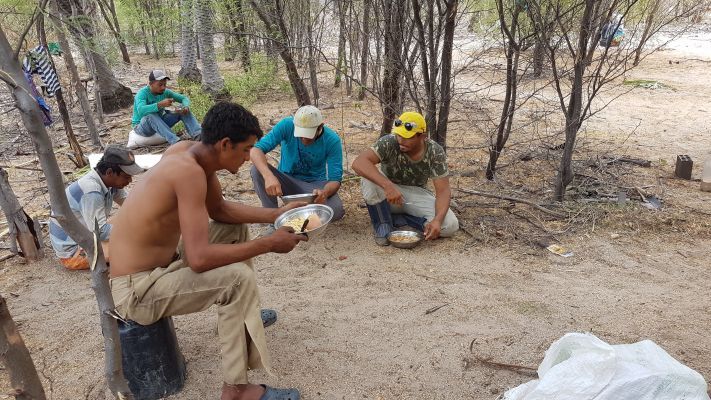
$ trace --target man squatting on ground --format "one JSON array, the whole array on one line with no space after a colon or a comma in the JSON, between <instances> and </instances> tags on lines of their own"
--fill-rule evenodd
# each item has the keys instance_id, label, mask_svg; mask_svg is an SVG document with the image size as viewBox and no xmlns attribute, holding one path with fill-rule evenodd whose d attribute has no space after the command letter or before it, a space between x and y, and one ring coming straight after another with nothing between
<instances>
[{"instance_id":1,"label":"man squatting on ground","mask_svg":"<svg viewBox=\"0 0 711 400\"><path fill-rule=\"evenodd\" d=\"M441 146L427 137L426 122L421 114L414 112L404 112L394 123L393 134L383 136L369 149L364 150L352 163L353 170L365 179L361 180L362 191L374 230L376 243L383 246L388 245L387 235L396 227L408 225L424 233L426 240L452 236L459 228L458 220L450 208L451 192L448 176L448 169L445 152ZM435 191L434 196L425 186L431 178ZM376 166L380 163L380 169Z\"/></svg>"},{"instance_id":2,"label":"man squatting on ground","mask_svg":"<svg viewBox=\"0 0 711 400\"><path fill-rule=\"evenodd\" d=\"M235 174L243 163L249 160L250 150L262 133L257 118L241 106L233 103L218 103L206 113L201 142L182 142L168 148L159 163L149 170L135 186L116 217L112 237L112 253L122 255L113 257L110 267L110 284L118 315L148 326L164 317L203 311L215 303L218 308L218 330L221 349L224 382L221 399L299 400L299 393L296 389L281 390L248 383L247 369L262 367L270 371L270 360L260 314L259 297L252 258L269 252L286 253L307 237L294 233L290 227L279 228L271 235L250 241L247 223L273 223L281 213L306 203L293 203L279 209L253 207L225 200L216 172L224 169Z\"/></svg>"},{"instance_id":3,"label":"man squatting on ground","mask_svg":"<svg viewBox=\"0 0 711 400\"><path fill-rule=\"evenodd\" d=\"M342 174L342 150L341 139L335 131L325 125L321 110L309 104L298 109L294 116L284 118L266 135L254 147L251 152L252 167L251 174L255 190L263 207L277 208L277 196L310 193L317 195L314 202L330 206L334 210L333 221L340 220L344 215L344 208L341 200L337 193L341 186ZM281 145L281 157L277 169L268 164L266 154Z\"/></svg>"},{"instance_id":4,"label":"man squatting on ground","mask_svg":"<svg viewBox=\"0 0 711 400\"><path fill-rule=\"evenodd\" d=\"M201 126L189 109L190 101L188 97L172 91L166 88L167 80L171 80L163 70L152 70L149 75L149 83L138 91L135 96L132 120L133 131L140 136L148 137L157 134L165 138L172 145L181 139L173 133L171 128L180 121L182 121L188 134L192 138L197 138L201 132ZM166 110L175 100L181 105L173 112Z\"/></svg>"},{"instance_id":5,"label":"man squatting on ground","mask_svg":"<svg viewBox=\"0 0 711 400\"><path fill-rule=\"evenodd\" d=\"M135 163L135 158L132 152L122 146L112 145L106 147L104 154L95 167L79 179L68 186L65 191L70 207L77 219L93 232L97 221L99 229L98 237L101 242L105 258L109 262L109 240L112 230L112 226L108 221L113 203L122 204L127 195L125 188L132 180L132 176L146 171ZM78 270L89 269L89 262L83 249L65 232L54 218L50 218L49 225L50 238L52 246L62 265L66 268L72 270Z\"/></svg>"}]
</instances>

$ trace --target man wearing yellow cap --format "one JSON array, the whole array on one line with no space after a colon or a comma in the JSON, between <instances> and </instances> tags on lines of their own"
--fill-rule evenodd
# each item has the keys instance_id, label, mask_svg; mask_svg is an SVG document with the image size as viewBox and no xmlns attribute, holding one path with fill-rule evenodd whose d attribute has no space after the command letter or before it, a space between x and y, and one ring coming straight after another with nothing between
<instances>
[{"instance_id":1,"label":"man wearing yellow cap","mask_svg":"<svg viewBox=\"0 0 711 400\"><path fill-rule=\"evenodd\" d=\"M426 122L421 114L414 112L404 112L394 123L392 134L381 137L372 147L363 151L354 161L352 167L362 178L362 191L374 230L376 243L383 246L388 245L387 235L396 227L407 225L422 231L428 240L452 236L459 228L458 220L450 208L451 192L449 182L446 155L442 147L427 137ZM434 188L434 195L427 187L427 183L431 178Z\"/></svg>"}]
</instances>

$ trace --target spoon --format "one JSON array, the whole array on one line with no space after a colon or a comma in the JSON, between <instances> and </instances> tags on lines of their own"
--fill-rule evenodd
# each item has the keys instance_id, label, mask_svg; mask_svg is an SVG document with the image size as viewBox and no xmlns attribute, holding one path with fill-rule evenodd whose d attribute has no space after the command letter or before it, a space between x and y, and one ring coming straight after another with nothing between
<instances>
[{"instance_id":1,"label":"spoon","mask_svg":"<svg viewBox=\"0 0 711 400\"><path fill-rule=\"evenodd\" d=\"M310 219L306 218L303 223L300 229L300 232L298 233L302 233L307 236L307 233L305 231L306 226L308 225L309 220Z\"/></svg>"}]
</instances>

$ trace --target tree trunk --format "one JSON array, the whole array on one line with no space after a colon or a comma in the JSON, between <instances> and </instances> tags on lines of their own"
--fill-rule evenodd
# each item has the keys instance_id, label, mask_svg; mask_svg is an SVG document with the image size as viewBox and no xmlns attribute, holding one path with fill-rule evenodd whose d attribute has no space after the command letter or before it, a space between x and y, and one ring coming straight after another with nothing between
<instances>
[{"instance_id":1,"label":"tree trunk","mask_svg":"<svg viewBox=\"0 0 711 400\"><path fill-rule=\"evenodd\" d=\"M133 104L133 96L131 90L127 87L121 84L115 77L103 55L97 52L98 47L94 40L94 29L92 19L87 17L81 3L74 0L57 0L60 11L68 19L70 30L78 46L84 49L91 61L98 80L93 83L98 86L98 91L100 94L101 109L107 113L112 113Z\"/></svg>"},{"instance_id":2,"label":"tree trunk","mask_svg":"<svg viewBox=\"0 0 711 400\"><path fill-rule=\"evenodd\" d=\"M197 28L198 38L202 54L202 88L213 96L213 98L219 98L226 95L224 85L224 81L219 72L213 41L213 20L211 0L197 0Z\"/></svg>"},{"instance_id":3,"label":"tree trunk","mask_svg":"<svg viewBox=\"0 0 711 400\"><path fill-rule=\"evenodd\" d=\"M41 249L42 238L41 237L41 230L36 229L36 225L32 218L26 213L20 204L11 187L8 180L8 174L4 169L0 168L0 207L5 215L9 230L9 236L11 251L15 254L19 254L30 261L40 260L43 256Z\"/></svg>"},{"instance_id":4,"label":"tree trunk","mask_svg":"<svg viewBox=\"0 0 711 400\"><path fill-rule=\"evenodd\" d=\"M181 16L181 68L178 74L179 77L192 82L200 82L203 76L197 66L197 53L194 26L194 9L192 0L180 0Z\"/></svg>"},{"instance_id":5,"label":"tree trunk","mask_svg":"<svg viewBox=\"0 0 711 400\"><path fill-rule=\"evenodd\" d=\"M541 38L537 34L536 37L533 52L533 76L537 78L541 77L543 74L544 63L546 54L546 44L542 42Z\"/></svg>"},{"instance_id":6,"label":"tree trunk","mask_svg":"<svg viewBox=\"0 0 711 400\"><path fill-rule=\"evenodd\" d=\"M370 21L370 0L363 0L363 28L361 52L360 69L360 85L358 93L358 100L364 100L367 83L367 73L368 63L367 65L369 50L369 39L371 22Z\"/></svg>"},{"instance_id":7,"label":"tree trunk","mask_svg":"<svg viewBox=\"0 0 711 400\"><path fill-rule=\"evenodd\" d=\"M397 0L392 2L387 1L383 4L384 32L384 48L383 52L384 66L382 85L382 93L381 106L383 114L383 121L381 127L381 136L391 133L393 122L400 110L400 98L401 92L400 87L402 78L403 66L402 53L401 49L403 40L403 22L404 0Z\"/></svg>"},{"instance_id":8,"label":"tree trunk","mask_svg":"<svg viewBox=\"0 0 711 400\"><path fill-rule=\"evenodd\" d=\"M346 28L343 0L335 0L336 10L338 14L339 24L339 29L337 57L337 62L335 76L334 87L340 87L341 77L346 64L346 38L345 34Z\"/></svg>"},{"instance_id":9,"label":"tree trunk","mask_svg":"<svg viewBox=\"0 0 711 400\"><path fill-rule=\"evenodd\" d=\"M437 94L434 83L437 77L430 75L430 62L435 63L437 62L434 50L434 37L433 30L428 30L427 37L421 14L421 7L418 0L411 0L413 11L413 20L417 35L417 42L420 53L421 71L423 78L422 86L424 86L427 103L426 102L425 119L428 127L433 130L431 133L435 133L436 123L436 106ZM432 3L428 2L429 11L428 20L430 25L434 16L432 10Z\"/></svg>"},{"instance_id":10,"label":"tree trunk","mask_svg":"<svg viewBox=\"0 0 711 400\"><path fill-rule=\"evenodd\" d=\"M68 142L74 155L74 160L72 160L78 168L82 168L87 165L88 161L85 157L77 139L74 133L72 125L66 103L64 100L62 87L60 87L55 93L58 107L63 123ZM44 20L44 14L39 14L37 18L36 24L39 41L47 53L47 60L54 71L58 74L56 67L53 61L52 55L49 53L47 44ZM68 47L65 52L71 52Z\"/></svg>"},{"instance_id":11,"label":"tree trunk","mask_svg":"<svg viewBox=\"0 0 711 400\"><path fill-rule=\"evenodd\" d=\"M24 342L10 313L5 299L0 294L0 350L0 359L7 369L9 373L10 383L13 391L7 394L13 395L18 400L42 400L46 399L45 393L30 354Z\"/></svg>"},{"instance_id":12,"label":"tree trunk","mask_svg":"<svg viewBox=\"0 0 711 400\"><path fill-rule=\"evenodd\" d=\"M505 43L506 53L506 91L501 114L496 133L496 142L491 144L489 150L489 160L486 170L486 178L493 181L497 162L509 137L514 116L517 99L518 69L518 63L520 52L520 43L516 42L520 36L518 29L518 19L522 9L516 5L513 13L510 30L505 19L507 15L503 4L503 0L496 0L502 34Z\"/></svg>"},{"instance_id":13,"label":"tree trunk","mask_svg":"<svg viewBox=\"0 0 711 400\"><path fill-rule=\"evenodd\" d=\"M224 55L225 61L233 61L236 57L238 46L238 38L240 33L238 30L238 16L235 11L236 5L234 4L235 0L225 1L226 15L229 25L229 31L224 36Z\"/></svg>"},{"instance_id":14,"label":"tree trunk","mask_svg":"<svg viewBox=\"0 0 711 400\"><path fill-rule=\"evenodd\" d=\"M440 89L441 93L440 98L440 106L436 132L436 142L446 149L446 145L449 111L450 113L451 93L452 89L451 84L452 54L454 33L458 8L458 0L451 0L446 2L444 35L442 47L442 59Z\"/></svg>"},{"instance_id":15,"label":"tree trunk","mask_svg":"<svg viewBox=\"0 0 711 400\"><path fill-rule=\"evenodd\" d=\"M245 9L242 0L235 0L235 8L238 16L237 23L237 29L239 32L237 40L240 53L243 71L247 72L251 69L251 65L249 43L249 36L245 32Z\"/></svg>"},{"instance_id":16,"label":"tree trunk","mask_svg":"<svg viewBox=\"0 0 711 400\"><path fill-rule=\"evenodd\" d=\"M281 13L277 10L275 17L279 19L275 22L255 0L250 0L251 5L265 25L270 37L270 42L279 53L286 66L288 78L297 101L298 107L311 104L309 93L303 81L300 76L292 55L290 50L286 43L287 34ZM277 0L277 9L279 4Z\"/></svg>"},{"instance_id":17,"label":"tree trunk","mask_svg":"<svg viewBox=\"0 0 711 400\"><path fill-rule=\"evenodd\" d=\"M316 58L313 40L313 22L311 19L311 3L307 2L306 6L307 22L308 57L308 64L311 87L315 106L319 106L320 93L319 95L317 72Z\"/></svg>"},{"instance_id":18,"label":"tree trunk","mask_svg":"<svg viewBox=\"0 0 711 400\"><path fill-rule=\"evenodd\" d=\"M57 38L61 48L64 49L63 56L65 65L71 76L75 91L79 100L84 120L87 126L92 145L101 147L102 145L94 119L93 114L85 88L81 81L80 76L68 43L61 20L61 15L57 11L56 1L51 1L51 8L54 13L50 14L54 25Z\"/></svg>"},{"instance_id":19,"label":"tree trunk","mask_svg":"<svg viewBox=\"0 0 711 400\"><path fill-rule=\"evenodd\" d=\"M654 20L657 15L658 10L662 0L652 0L652 4L650 9L648 10L648 14L645 21L645 26L639 43L635 51L633 66L638 66L639 62L640 62L642 53L644 46L649 39L652 31L652 27Z\"/></svg>"},{"instance_id":20,"label":"tree trunk","mask_svg":"<svg viewBox=\"0 0 711 400\"><path fill-rule=\"evenodd\" d=\"M126 45L121 35L120 28L114 5L113 0L97 0L101 13L111 32L117 42L122 55L123 61L128 64L130 64L130 59Z\"/></svg>"},{"instance_id":21,"label":"tree trunk","mask_svg":"<svg viewBox=\"0 0 711 400\"><path fill-rule=\"evenodd\" d=\"M147 39L148 36L145 28L145 24L146 24L144 19L141 19L140 24L142 35L142 43L143 41L145 55L149 55L151 54L149 45Z\"/></svg>"},{"instance_id":22,"label":"tree trunk","mask_svg":"<svg viewBox=\"0 0 711 400\"><path fill-rule=\"evenodd\" d=\"M92 284L99 306L102 331L104 336L105 362L105 370L108 387L117 399L126 400L134 399L122 372L120 343L116 321L110 314L115 307L108 282L108 269L100 246L94 246L96 238L74 215L70 208L65 194L63 178L55 157L50 139L42 122L36 102L29 94L29 89L21 71L19 61L15 58L4 32L0 26L0 69L6 73L4 79L10 85L15 105L20 112L24 125L32 139L39 161L47 182L53 216L60 225L88 254L89 258L93 260L95 250L97 263L92 273Z\"/></svg>"},{"instance_id":23,"label":"tree trunk","mask_svg":"<svg viewBox=\"0 0 711 400\"><path fill-rule=\"evenodd\" d=\"M149 24L149 29L151 37L151 41L153 48L153 58L159 61L160 57L161 50L158 45L156 30L155 23ZM142 3L148 21L155 21L153 10L153 5L150 0L144 0Z\"/></svg>"},{"instance_id":24,"label":"tree trunk","mask_svg":"<svg viewBox=\"0 0 711 400\"><path fill-rule=\"evenodd\" d=\"M569 101L565 111L566 123L565 130L566 140L556 179L554 191L554 197L556 201L564 201L566 189L573 179L572 157L576 142L577 134L581 125L583 81L585 70L588 65L587 60L587 54L590 36L592 32L591 26L593 22L593 12L596 0L585 0L585 7L578 32L577 31L578 39L573 75L572 84L570 91Z\"/></svg>"}]
</instances>

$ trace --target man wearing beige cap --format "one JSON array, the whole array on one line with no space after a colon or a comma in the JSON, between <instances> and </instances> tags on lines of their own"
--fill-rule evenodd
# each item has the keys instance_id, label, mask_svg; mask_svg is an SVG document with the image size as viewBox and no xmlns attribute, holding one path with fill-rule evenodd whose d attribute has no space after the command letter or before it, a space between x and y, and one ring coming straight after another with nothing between
<instances>
[{"instance_id":1,"label":"man wearing beige cap","mask_svg":"<svg viewBox=\"0 0 711 400\"><path fill-rule=\"evenodd\" d=\"M264 208L277 208L277 196L283 196L307 193L316 195L314 202L329 205L334 211L333 220L341 219L344 214L343 204L337 193L341 186L342 174L342 148L341 139L335 131L325 125L321 111L315 106L307 105L298 109L294 116L284 118L251 149L250 157L253 164L251 174L255 190ZM280 160L277 168L270 166L265 155L278 146L282 146Z\"/></svg>"},{"instance_id":2,"label":"man wearing beige cap","mask_svg":"<svg viewBox=\"0 0 711 400\"><path fill-rule=\"evenodd\" d=\"M174 125L182 121L188 134L192 138L198 137L201 132L200 124L190 111L190 101L188 97L166 88L167 83L170 79L163 70L152 70L149 74L149 84L138 91L135 96L132 122L133 132L140 136L150 137L156 134L162 137L171 145L181 140L170 130Z\"/></svg>"},{"instance_id":3,"label":"man wearing beige cap","mask_svg":"<svg viewBox=\"0 0 711 400\"><path fill-rule=\"evenodd\" d=\"M90 230L94 230L96 220L99 227L98 235L102 245L105 257L109 260L109 237L113 227L108 221L109 216L114 202L121 205L127 196L125 188L132 180L132 176L142 173L144 169L137 165L133 153L123 147L115 145L111 145L106 148L104 153L95 168L67 187L66 192L70 207L77 218ZM54 218L50 218L49 225L50 237L53 248L63 266L68 269L74 270L89 269L89 262L85 253L71 237L65 232Z\"/></svg>"}]
</instances>

